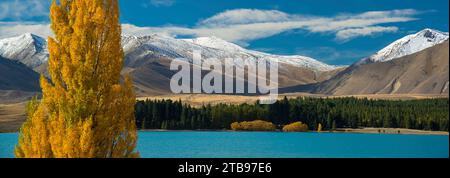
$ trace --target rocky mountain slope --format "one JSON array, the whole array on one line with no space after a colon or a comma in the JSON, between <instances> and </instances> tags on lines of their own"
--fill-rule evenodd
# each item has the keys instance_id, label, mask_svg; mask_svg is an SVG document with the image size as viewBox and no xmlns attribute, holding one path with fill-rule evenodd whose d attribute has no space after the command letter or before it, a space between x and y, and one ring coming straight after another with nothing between
<instances>
[{"instance_id":1,"label":"rocky mountain slope","mask_svg":"<svg viewBox=\"0 0 450 178\"><path fill-rule=\"evenodd\" d=\"M448 95L449 75L449 50L448 33L443 33L426 29L414 35L407 36L409 40L405 40L406 37L399 40L390 45L371 57L363 60L351 66L330 79L317 84L298 86L295 89L317 93L336 95L378 94L439 94ZM413 50L409 50L412 46L416 46ZM401 56L397 58L391 58L394 56ZM420 44L412 44L415 42ZM397 46L394 50L393 46ZM385 52L390 50L390 53Z\"/></svg>"},{"instance_id":2,"label":"rocky mountain slope","mask_svg":"<svg viewBox=\"0 0 450 178\"><path fill-rule=\"evenodd\" d=\"M27 99L34 95L40 91L39 82L39 74L29 68L23 64L19 62L7 59L0 57L0 103L5 103L13 101L19 101Z\"/></svg>"}]
</instances>

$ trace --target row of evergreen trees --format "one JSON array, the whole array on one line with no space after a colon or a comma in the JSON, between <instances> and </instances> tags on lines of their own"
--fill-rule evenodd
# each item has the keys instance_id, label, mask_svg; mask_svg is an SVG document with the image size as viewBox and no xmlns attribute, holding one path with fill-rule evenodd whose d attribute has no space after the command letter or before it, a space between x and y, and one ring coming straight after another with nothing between
<instances>
[{"instance_id":1,"label":"row of evergreen trees","mask_svg":"<svg viewBox=\"0 0 450 178\"><path fill-rule=\"evenodd\" d=\"M285 98L271 105L263 105L258 103L252 104L228 105L229 104L205 105L201 107L194 107L184 104L180 101L164 100L154 100L138 101L135 109L136 123L139 129L173 129L177 130L214 129L230 129L230 124L234 122L251 121L259 119L272 122L279 128L287 124L299 121L308 125L311 130L316 130L320 122L322 129L327 130L338 128L377 127L406 128L415 129L448 131L449 119L449 99L403 100L405 101L379 100L375 100L352 98L315 98L305 97L303 98L289 99Z\"/></svg>"}]
</instances>

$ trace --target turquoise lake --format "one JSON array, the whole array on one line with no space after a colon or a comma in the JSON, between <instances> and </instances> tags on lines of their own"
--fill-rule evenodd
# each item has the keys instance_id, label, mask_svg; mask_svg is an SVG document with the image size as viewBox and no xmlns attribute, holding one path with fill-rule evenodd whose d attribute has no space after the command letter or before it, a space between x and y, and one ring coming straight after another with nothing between
<instances>
[{"instance_id":1,"label":"turquoise lake","mask_svg":"<svg viewBox=\"0 0 450 178\"><path fill-rule=\"evenodd\" d=\"M271 132L139 132L138 149L142 157L149 158L449 158L449 135L418 135L362 134L330 133L293 133ZM17 142L17 133L0 134L0 157L5 158L14 157L13 151L14 147Z\"/></svg>"}]
</instances>

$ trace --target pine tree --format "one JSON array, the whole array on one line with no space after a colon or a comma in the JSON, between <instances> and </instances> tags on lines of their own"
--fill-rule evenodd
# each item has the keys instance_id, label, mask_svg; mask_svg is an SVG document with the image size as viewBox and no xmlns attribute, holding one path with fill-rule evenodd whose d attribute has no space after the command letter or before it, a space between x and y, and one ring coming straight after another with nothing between
<instances>
[{"instance_id":1,"label":"pine tree","mask_svg":"<svg viewBox=\"0 0 450 178\"><path fill-rule=\"evenodd\" d=\"M42 102L32 101L29 108L28 119L21 129L19 140L16 150L16 157L52 157L63 158L96 157L100 158L119 157L137 157L139 153L135 151L137 136L134 114L135 95L133 91L131 79L126 76L120 84L120 73L123 63L123 52L121 46L121 30L119 20L118 0L53 0L50 12L51 26L56 38L49 38L48 43L50 56L49 61L50 80L41 76L41 86L43 94Z\"/></svg>"}]
</instances>

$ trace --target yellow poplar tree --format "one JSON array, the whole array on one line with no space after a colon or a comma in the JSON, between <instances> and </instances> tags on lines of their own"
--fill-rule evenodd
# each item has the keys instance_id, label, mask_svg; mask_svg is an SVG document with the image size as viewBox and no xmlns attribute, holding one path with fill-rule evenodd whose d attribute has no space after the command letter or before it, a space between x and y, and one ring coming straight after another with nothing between
<instances>
[{"instance_id":1,"label":"yellow poplar tree","mask_svg":"<svg viewBox=\"0 0 450 178\"><path fill-rule=\"evenodd\" d=\"M121 81L121 71L123 64L123 52L121 46L121 29L119 21L119 13L118 0L53 0L50 12L51 26L56 38L48 38L48 46L50 55L49 62L49 72L51 80L41 76L42 99L39 103L35 98L28 105L28 119L21 129L18 144L15 151L16 157L49 158L97 158L136 157L140 155L135 151L137 136L134 115L135 96L133 90L131 79L127 76Z\"/></svg>"}]
</instances>

